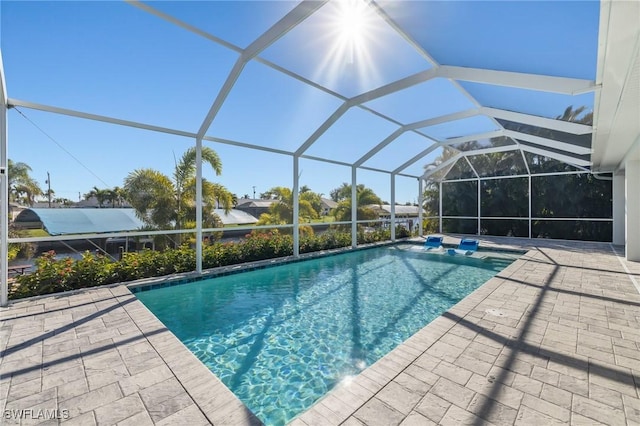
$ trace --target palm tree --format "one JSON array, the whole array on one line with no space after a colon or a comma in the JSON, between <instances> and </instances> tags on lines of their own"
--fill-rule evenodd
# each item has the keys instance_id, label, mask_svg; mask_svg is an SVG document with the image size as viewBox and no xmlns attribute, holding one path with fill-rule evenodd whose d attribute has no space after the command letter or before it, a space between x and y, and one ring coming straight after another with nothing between
<instances>
[{"instance_id":1,"label":"palm tree","mask_svg":"<svg viewBox=\"0 0 640 426\"><path fill-rule=\"evenodd\" d=\"M118 186L116 186L112 189L108 190L109 194L108 198L112 207L113 208L117 207L121 207L124 201L125 193L125 191L121 188Z\"/></svg>"},{"instance_id":2,"label":"palm tree","mask_svg":"<svg viewBox=\"0 0 640 426\"><path fill-rule=\"evenodd\" d=\"M589 112L580 117L581 115L587 108L586 106L582 106L575 109L570 104L565 110L562 115L557 116L556 119L564 121L572 122L589 125L592 125L593 119L593 112Z\"/></svg>"},{"instance_id":3,"label":"palm tree","mask_svg":"<svg viewBox=\"0 0 640 426\"><path fill-rule=\"evenodd\" d=\"M357 220L370 220L377 219L378 217L376 212L365 206L377 204L382 204L381 200L371 188L367 188L362 184L358 184L356 190ZM335 192L340 200L338 205L335 210L335 217L337 221L351 221L351 185L344 183L339 188L330 192L333 194ZM343 196L348 193L348 197Z\"/></svg>"},{"instance_id":4,"label":"palm tree","mask_svg":"<svg viewBox=\"0 0 640 426\"><path fill-rule=\"evenodd\" d=\"M30 166L23 162L15 162L10 159L8 161L7 168L9 199L10 201L21 202L30 206L33 206L36 197L42 195L43 193L37 182L29 175L32 170Z\"/></svg>"},{"instance_id":5,"label":"palm tree","mask_svg":"<svg viewBox=\"0 0 640 426\"><path fill-rule=\"evenodd\" d=\"M137 214L150 228L159 229L182 229L195 227L196 197L196 150L192 147L187 150L175 167L172 179L160 172L152 169L136 169L125 178L124 185L125 197L134 208ZM233 196L224 186L202 179L203 208L203 227L216 227L221 225L220 220L213 210L218 202L226 212L232 209L233 203ZM215 151L207 146L202 148L202 160L213 168L216 175L220 175L222 170L221 160Z\"/></svg>"},{"instance_id":6,"label":"palm tree","mask_svg":"<svg viewBox=\"0 0 640 426\"><path fill-rule=\"evenodd\" d=\"M109 189L100 189L95 186L87 193L83 195L87 201L92 198L96 198L99 208L103 208L106 202L112 202L112 191Z\"/></svg>"},{"instance_id":7,"label":"palm tree","mask_svg":"<svg viewBox=\"0 0 640 426\"><path fill-rule=\"evenodd\" d=\"M261 215L259 219L258 225L277 224L291 224L293 221L293 193L291 189L284 187L273 187L268 192L277 201L271 204L269 208L269 212ZM316 219L318 215L312 204L307 200L300 196L299 201L299 217L305 219ZM301 223L303 220L299 220Z\"/></svg>"}]
</instances>

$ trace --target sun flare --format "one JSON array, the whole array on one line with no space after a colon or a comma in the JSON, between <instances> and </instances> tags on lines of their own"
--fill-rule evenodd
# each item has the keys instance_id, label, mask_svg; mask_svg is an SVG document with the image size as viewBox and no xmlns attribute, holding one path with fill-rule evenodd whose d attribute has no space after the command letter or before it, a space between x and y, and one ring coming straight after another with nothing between
<instances>
[{"instance_id":1,"label":"sun flare","mask_svg":"<svg viewBox=\"0 0 640 426\"><path fill-rule=\"evenodd\" d=\"M337 21L339 31L341 38L348 40L352 40L361 36L363 33L365 26L365 15L364 4L359 0L340 0L340 7L341 11Z\"/></svg>"},{"instance_id":2,"label":"sun flare","mask_svg":"<svg viewBox=\"0 0 640 426\"><path fill-rule=\"evenodd\" d=\"M339 43L346 52L350 63L354 62L354 58L365 43L366 36L368 31L368 25L370 18L369 14L371 13L366 3L361 0L338 0L338 13L336 17L336 26Z\"/></svg>"}]
</instances>

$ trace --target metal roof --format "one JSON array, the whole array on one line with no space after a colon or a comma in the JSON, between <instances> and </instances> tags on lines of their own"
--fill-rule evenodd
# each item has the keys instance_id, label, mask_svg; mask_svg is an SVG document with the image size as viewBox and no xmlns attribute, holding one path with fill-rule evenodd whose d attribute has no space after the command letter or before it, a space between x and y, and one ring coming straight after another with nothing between
<instances>
[{"instance_id":1,"label":"metal roof","mask_svg":"<svg viewBox=\"0 0 640 426\"><path fill-rule=\"evenodd\" d=\"M136 216L134 209L126 208L58 208L54 209L44 208L30 208L22 211L16 218L14 222L41 222L45 230L51 235L58 235L92 233L103 233L138 230L144 226L143 222Z\"/></svg>"},{"instance_id":2,"label":"metal roof","mask_svg":"<svg viewBox=\"0 0 640 426\"><path fill-rule=\"evenodd\" d=\"M237 205L239 207L244 207L242 208L250 207L267 208L271 206L276 200L253 199L239 199Z\"/></svg>"},{"instance_id":3,"label":"metal roof","mask_svg":"<svg viewBox=\"0 0 640 426\"><path fill-rule=\"evenodd\" d=\"M409 216L413 216L417 217L419 213L419 207L417 206L395 205L395 213L396 217ZM391 215L391 205L384 204L382 205L372 205L366 206L381 215Z\"/></svg>"},{"instance_id":4,"label":"metal roof","mask_svg":"<svg viewBox=\"0 0 640 426\"><path fill-rule=\"evenodd\" d=\"M214 209L214 211L219 217L224 225L254 224L258 221L255 217L243 211L235 209L230 210L229 212L225 212L224 209Z\"/></svg>"}]
</instances>

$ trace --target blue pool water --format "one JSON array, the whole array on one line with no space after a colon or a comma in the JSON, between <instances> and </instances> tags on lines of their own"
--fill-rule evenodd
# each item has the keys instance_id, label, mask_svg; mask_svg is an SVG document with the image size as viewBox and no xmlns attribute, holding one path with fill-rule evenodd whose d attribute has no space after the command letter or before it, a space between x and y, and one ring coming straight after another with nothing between
<instances>
[{"instance_id":1,"label":"blue pool water","mask_svg":"<svg viewBox=\"0 0 640 426\"><path fill-rule=\"evenodd\" d=\"M389 246L294 263L196 282L137 293L139 299L266 424L284 424L306 409L342 380L363 370L441 314L509 264L513 259L497 261L429 254L406 246Z\"/></svg>"}]
</instances>

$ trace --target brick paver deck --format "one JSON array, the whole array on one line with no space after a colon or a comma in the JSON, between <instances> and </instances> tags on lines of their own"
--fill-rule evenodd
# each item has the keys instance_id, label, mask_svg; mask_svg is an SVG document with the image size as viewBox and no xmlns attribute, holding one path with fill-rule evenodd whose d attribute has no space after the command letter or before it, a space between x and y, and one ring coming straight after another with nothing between
<instances>
[{"instance_id":1,"label":"brick paver deck","mask_svg":"<svg viewBox=\"0 0 640 426\"><path fill-rule=\"evenodd\" d=\"M480 244L530 249L527 254L358 376L344 382L291 423L297 426L327 424L361 425L498 424L640 424L640 295L637 288L640 277L640 264L620 260L621 249L606 244L486 238ZM3 407L3 424L18 424L13 410L24 410L22 424L44 423L52 413L65 418L49 420L49 424L210 424L231 425L260 423L240 401L206 368L122 285L88 290L79 293L22 301L0 310L0 403Z\"/></svg>"}]
</instances>

